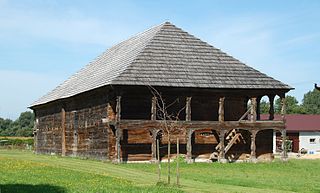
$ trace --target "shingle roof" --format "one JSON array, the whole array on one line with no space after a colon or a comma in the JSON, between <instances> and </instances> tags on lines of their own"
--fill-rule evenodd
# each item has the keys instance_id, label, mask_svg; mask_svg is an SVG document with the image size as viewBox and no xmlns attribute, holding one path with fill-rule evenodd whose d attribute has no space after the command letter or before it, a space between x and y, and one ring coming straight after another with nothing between
<instances>
[{"instance_id":1,"label":"shingle roof","mask_svg":"<svg viewBox=\"0 0 320 193\"><path fill-rule=\"evenodd\" d=\"M112 47L71 77L50 92L33 103L31 106L35 106L59 99L70 97L83 92L107 85L143 85L162 86L185 87L212 88L256 89L291 89L291 87L260 72L248 66L218 49L206 43L168 22L167 22L150 29Z\"/></svg>"}]
</instances>

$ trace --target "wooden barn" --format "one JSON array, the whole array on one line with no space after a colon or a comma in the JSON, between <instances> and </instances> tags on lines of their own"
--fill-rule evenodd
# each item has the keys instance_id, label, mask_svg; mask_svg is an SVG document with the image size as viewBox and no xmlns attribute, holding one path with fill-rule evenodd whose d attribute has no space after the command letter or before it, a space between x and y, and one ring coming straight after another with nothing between
<instances>
[{"instance_id":1,"label":"wooden barn","mask_svg":"<svg viewBox=\"0 0 320 193\"><path fill-rule=\"evenodd\" d=\"M273 130L281 131L282 137L286 137L285 122L285 93L289 91L291 87L260 72L182 30L169 22L165 22L149 29L118 44L113 46L53 90L32 104L30 108L35 111L36 119L34 136L35 140L35 152L41 154L56 154L64 156L75 156L88 157L118 162L137 161L157 161L157 138L160 142L160 159L165 160L167 156L166 149L168 138L162 127L164 121L169 122L174 120L162 120L157 113L157 99L150 90L150 86L157 90L161 95L166 104L177 101L168 109L168 113L174 114L183 109L176 121L183 128L171 134L173 156L175 152L176 137L180 140L180 153L185 155L187 161L191 162L199 160L217 160L221 162L241 160L255 161L260 158L272 158L273 138ZM259 106L262 96L268 96L271 105L276 95L282 99L282 120L273 121L274 113L274 106L270 106L270 114L267 120L260 120ZM286 151L283 151L282 157L286 158Z\"/></svg>"}]
</instances>

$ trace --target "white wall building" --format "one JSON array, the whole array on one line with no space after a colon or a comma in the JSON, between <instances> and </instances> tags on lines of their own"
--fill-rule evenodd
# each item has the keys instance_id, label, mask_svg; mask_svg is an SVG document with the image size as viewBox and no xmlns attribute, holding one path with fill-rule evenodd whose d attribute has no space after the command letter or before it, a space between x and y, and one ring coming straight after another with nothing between
<instances>
[{"instance_id":1,"label":"white wall building","mask_svg":"<svg viewBox=\"0 0 320 193\"><path fill-rule=\"evenodd\" d=\"M299 145L300 149L306 149L308 152L308 154L320 154L320 131L310 131L308 132L299 132Z\"/></svg>"}]
</instances>

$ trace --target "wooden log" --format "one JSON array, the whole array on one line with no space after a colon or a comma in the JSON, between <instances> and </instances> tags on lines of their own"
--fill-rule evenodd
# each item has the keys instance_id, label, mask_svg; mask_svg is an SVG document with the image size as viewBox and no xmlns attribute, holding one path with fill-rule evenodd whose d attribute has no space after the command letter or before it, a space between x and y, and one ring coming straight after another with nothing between
<instances>
[{"instance_id":1,"label":"wooden log","mask_svg":"<svg viewBox=\"0 0 320 193\"><path fill-rule=\"evenodd\" d=\"M269 98L269 102L270 106L269 113L269 120L274 120L274 101L275 95L270 95L268 96Z\"/></svg>"},{"instance_id":2,"label":"wooden log","mask_svg":"<svg viewBox=\"0 0 320 193\"><path fill-rule=\"evenodd\" d=\"M248 130L256 128L263 129L273 128L278 129L282 129L286 126L285 125L283 121L258 121L254 122L248 121L242 120L244 121L225 121L221 123L217 121L179 121L179 125L184 128L189 129L198 130L205 129L209 129L220 130L220 128L228 129L243 129ZM121 120L121 126L120 124L121 129L146 129L161 128L163 124L163 120L158 120L154 121L150 120ZM166 120L167 124L176 124L178 123L174 122ZM108 123L115 126L117 124L113 122L112 122Z\"/></svg>"},{"instance_id":3,"label":"wooden log","mask_svg":"<svg viewBox=\"0 0 320 193\"><path fill-rule=\"evenodd\" d=\"M187 97L186 100L186 121L191 121L191 101L192 97Z\"/></svg>"},{"instance_id":4,"label":"wooden log","mask_svg":"<svg viewBox=\"0 0 320 193\"><path fill-rule=\"evenodd\" d=\"M66 115L65 110L63 107L61 110L61 133L62 131L61 138L62 148L61 155L64 156L66 155L66 128L65 123Z\"/></svg>"},{"instance_id":5,"label":"wooden log","mask_svg":"<svg viewBox=\"0 0 320 193\"><path fill-rule=\"evenodd\" d=\"M219 122L224 122L224 105L225 97L221 97L219 100L219 112L218 110L219 118Z\"/></svg>"}]
</instances>

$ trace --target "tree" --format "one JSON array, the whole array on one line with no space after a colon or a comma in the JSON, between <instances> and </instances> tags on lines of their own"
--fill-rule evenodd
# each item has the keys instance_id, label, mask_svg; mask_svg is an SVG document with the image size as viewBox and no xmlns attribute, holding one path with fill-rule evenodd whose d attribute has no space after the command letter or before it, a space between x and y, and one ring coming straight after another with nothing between
<instances>
[{"instance_id":1,"label":"tree","mask_svg":"<svg viewBox=\"0 0 320 193\"><path fill-rule=\"evenodd\" d=\"M24 137L32 136L34 121L34 115L32 112L28 111L21 113L18 119L14 121L7 119L0 118L0 136L26 136Z\"/></svg>"},{"instance_id":2,"label":"tree","mask_svg":"<svg viewBox=\"0 0 320 193\"><path fill-rule=\"evenodd\" d=\"M313 91L309 91L309 92L305 94L302 102L302 106L305 112L305 113L310 114L320 114L320 91L319 91L315 89Z\"/></svg>"},{"instance_id":3,"label":"tree","mask_svg":"<svg viewBox=\"0 0 320 193\"><path fill-rule=\"evenodd\" d=\"M270 107L270 103L264 100L263 99L260 103L260 114L268 114L269 112Z\"/></svg>"},{"instance_id":4,"label":"tree","mask_svg":"<svg viewBox=\"0 0 320 193\"><path fill-rule=\"evenodd\" d=\"M183 106L179 111L173 113L169 113L169 108L173 106L180 101L179 100L179 99L174 100L174 101L167 104L161 93L153 87L152 86L148 86L152 94L156 99L157 112L157 116L162 122L161 126L161 130L167 135L168 147L167 145L168 163L168 170L167 183L170 184L170 170L171 142L172 138L171 137L173 133L180 132L185 128L180 124L179 119L180 114L186 107L187 106Z\"/></svg>"},{"instance_id":5,"label":"tree","mask_svg":"<svg viewBox=\"0 0 320 193\"><path fill-rule=\"evenodd\" d=\"M286 96L285 104L286 106L286 114L303 114L305 113L303 109L298 103L297 99L293 96L287 95L289 96ZM282 113L281 112L281 100L279 97L275 102L275 112L278 114Z\"/></svg>"},{"instance_id":6,"label":"tree","mask_svg":"<svg viewBox=\"0 0 320 193\"><path fill-rule=\"evenodd\" d=\"M24 112L22 112L19 117L17 121L18 121L21 128L33 128L34 124L34 114L32 112L28 111Z\"/></svg>"}]
</instances>

